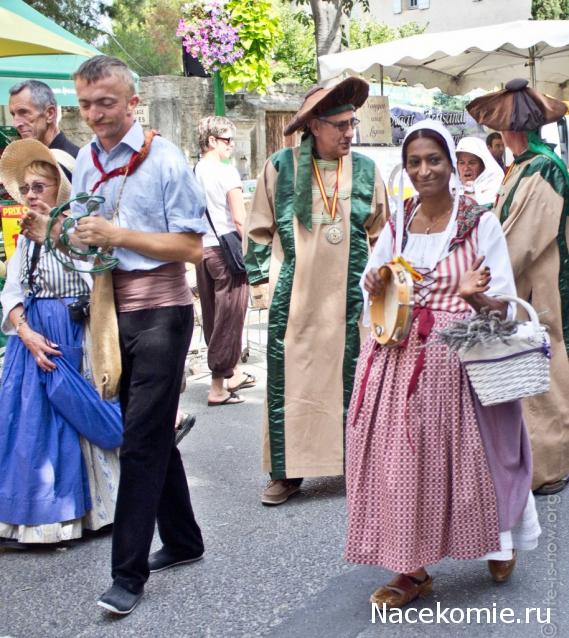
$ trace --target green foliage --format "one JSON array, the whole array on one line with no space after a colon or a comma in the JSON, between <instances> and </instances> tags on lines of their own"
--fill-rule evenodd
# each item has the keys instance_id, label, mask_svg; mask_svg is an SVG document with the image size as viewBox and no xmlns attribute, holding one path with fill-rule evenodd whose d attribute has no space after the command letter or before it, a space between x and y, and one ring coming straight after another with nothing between
<instances>
[{"instance_id":1,"label":"green foliage","mask_svg":"<svg viewBox=\"0 0 569 638\"><path fill-rule=\"evenodd\" d=\"M184 0L115 0L113 7L113 37L109 37L107 43L100 47L104 52L122 59L141 76L175 74L180 74L182 62L182 51L180 42L175 33Z\"/></svg>"},{"instance_id":2,"label":"green foliage","mask_svg":"<svg viewBox=\"0 0 569 638\"><path fill-rule=\"evenodd\" d=\"M271 63L273 51L281 34L277 12L274 9L270 0L229 0L225 6L232 16L233 24L240 27L239 34L240 44L245 50L244 56L232 64L222 67L220 72L225 88L229 92L234 92L239 89L244 88L249 91L265 92L272 79Z\"/></svg>"},{"instance_id":3,"label":"green foliage","mask_svg":"<svg viewBox=\"0 0 569 638\"><path fill-rule=\"evenodd\" d=\"M433 106L446 111L464 111L466 104L470 101L470 97L460 96L450 96L440 91L433 96Z\"/></svg>"},{"instance_id":4,"label":"green foliage","mask_svg":"<svg viewBox=\"0 0 569 638\"><path fill-rule=\"evenodd\" d=\"M569 19L569 0L532 0L532 17L535 19L542 20L561 19L565 20Z\"/></svg>"},{"instance_id":5,"label":"green foliage","mask_svg":"<svg viewBox=\"0 0 569 638\"><path fill-rule=\"evenodd\" d=\"M304 11L296 12L291 8L291 3L285 0L278 0L279 13L282 30L282 35L277 44L274 57L273 78L275 82L292 82L307 86L315 84L317 80L316 57L316 48L314 30L314 23L310 15ZM350 49L360 48L424 32L425 28L413 22L404 25L398 28L391 28L386 25L369 20L360 20L352 19L349 23L349 33Z\"/></svg>"},{"instance_id":6,"label":"green foliage","mask_svg":"<svg viewBox=\"0 0 569 638\"><path fill-rule=\"evenodd\" d=\"M277 41L274 54L274 62L272 70L274 82L296 83L307 86L314 84L317 78L314 26L310 16L304 12L294 12L291 7L291 3L285 0L279 0L277 6L282 32ZM308 21L298 19L299 14Z\"/></svg>"},{"instance_id":7,"label":"green foliage","mask_svg":"<svg viewBox=\"0 0 569 638\"><path fill-rule=\"evenodd\" d=\"M27 4L75 35L89 42L93 41L99 34L99 22L102 15L108 14L109 10L107 3L102 0L26 0Z\"/></svg>"},{"instance_id":8,"label":"green foliage","mask_svg":"<svg viewBox=\"0 0 569 638\"><path fill-rule=\"evenodd\" d=\"M392 27L382 23L378 23L371 20L363 21L354 19L350 21L349 30L349 35L350 49L358 49L422 33L423 33L427 26L421 26L414 22L407 23L398 28Z\"/></svg>"}]
</instances>

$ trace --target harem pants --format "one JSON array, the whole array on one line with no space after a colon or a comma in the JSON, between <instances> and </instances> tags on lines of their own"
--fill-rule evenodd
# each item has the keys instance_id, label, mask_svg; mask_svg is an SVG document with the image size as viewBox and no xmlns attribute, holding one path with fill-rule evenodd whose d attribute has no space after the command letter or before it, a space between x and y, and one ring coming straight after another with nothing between
<instances>
[{"instance_id":1,"label":"harem pants","mask_svg":"<svg viewBox=\"0 0 569 638\"><path fill-rule=\"evenodd\" d=\"M228 378L232 377L241 353L242 335L247 307L249 289L245 274L239 275L232 274L224 261L220 247L205 247L202 262L196 267L198 287L202 311L202 319L205 338L208 348L208 365L214 378Z\"/></svg>"}]
</instances>

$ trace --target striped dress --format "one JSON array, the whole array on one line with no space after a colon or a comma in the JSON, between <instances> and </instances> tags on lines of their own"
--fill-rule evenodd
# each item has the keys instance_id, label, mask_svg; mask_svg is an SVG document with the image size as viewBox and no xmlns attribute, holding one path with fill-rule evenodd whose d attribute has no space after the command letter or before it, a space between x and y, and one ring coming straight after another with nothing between
<instances>
[{"instance_id":1,"label":"striped dress","mask_svg":"<svg viewBox=\"0 0 569 638\"><path fill-rule=\"evenodd\" d=\"M364 345L357 366L355 384L347 420L347 466L348 526L346 557L351 562L379 565L396 572L408 572L436 562L446 556L462 559L477 558L502 549L496 492L480 433L470 386L457 356L437 339L436 332L469 314L472 308L457 295L461 277L479 254L484 254L492 272L491 294L515 294L504 238L490 212L485 215L481 225L482 210L471 210L469 220L466 200L461 203L456 233L448 248L441 250L444 233L429 235L408 235L403 253L423 275L424 280L415 284L415 319L405 347L380 348L370 336ZM368 267L377 267L392 257L394 245L393 229L392 224L384 230ZM426 267L434 252L444 255L433 269ZM414 213L416 202L407 205L407 226Z\"/></svg>"}]
</instances>

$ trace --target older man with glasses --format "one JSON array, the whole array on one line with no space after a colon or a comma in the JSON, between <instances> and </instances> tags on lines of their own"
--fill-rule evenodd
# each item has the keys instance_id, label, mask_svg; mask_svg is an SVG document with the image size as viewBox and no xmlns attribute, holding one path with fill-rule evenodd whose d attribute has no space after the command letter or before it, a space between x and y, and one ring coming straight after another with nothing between
<instances>
[{"instance_id":1,"label":"older man with glasses","mask_svg":"<svg viewBox=\"0 0 569 638\"><path fill-rule=\"evenodd\" d=\"M252 209L246 220L247 244L245 258L250 284L269 281L271 305L269 314L267 399L264 418L263 469L270 473L270 480L262 495L262 504L279 505L296 493L304 477L344 475L344 426L360 344L358 322L363 304L359 282L368 258L369 243L377 237L388 216L388 206L384 185L374 161L351 151L352 138L358 123L355 112L367 99L369 87L365 80L349 78L330 88L315 87L307 94L300 109L283 131L286 136L302 130L300 147L281 149L267 161L258 182Z\"/></svg>"}]
</instances>

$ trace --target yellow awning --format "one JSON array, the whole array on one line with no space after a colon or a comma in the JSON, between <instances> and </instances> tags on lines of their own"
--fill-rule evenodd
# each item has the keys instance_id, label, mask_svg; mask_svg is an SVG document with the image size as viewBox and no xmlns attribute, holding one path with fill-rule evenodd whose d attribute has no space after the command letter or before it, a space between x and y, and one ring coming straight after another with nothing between
<instances>
[{"instance_id":1,"label":"yellow awning","mask_svg":"<svg viewBox=\"0 0 569 638\"><path fill-rule=\"evenodd\" d=\"M92 58L93 48L87 45L83 46L73 42L36 24L31 21L4 8L0 8L0 57L27 55L60 54L60 53L80 55Z\"/></svg>"}]
</instances>

